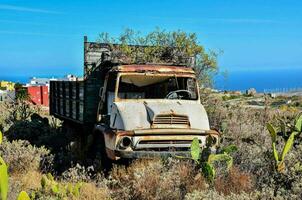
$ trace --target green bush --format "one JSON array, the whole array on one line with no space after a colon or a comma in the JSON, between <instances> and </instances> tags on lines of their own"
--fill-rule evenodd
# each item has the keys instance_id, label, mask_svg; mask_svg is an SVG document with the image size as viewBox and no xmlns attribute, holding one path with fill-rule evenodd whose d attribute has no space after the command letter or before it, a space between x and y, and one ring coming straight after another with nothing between
<instances>
[{"instance_id":1,"label":"green bush","mask_svg":"<svg viewBox=\"0 0 302 200\"><path fill-rule=\"evenodd\" d=\"M240 96L238 95L228 95L230 96L225 95L223 96L222 97L223 102L224 101L236 99L240 98Z\"/></svg>"},{"instance_id":2,"label":"green bush","mask_svg":"<svg viewBox=\"0 0 302 200\"><path fill-rule=\"evenodd\" d=\"M98 42L111 44L111 48L114 47L112 44L120 44L120 52L115 54L123 58L123 63L165 63L184 64L184 62L189 65L194 65L197 77L203 86L208 87L213 86L213 76L218 70L218 66L217 59L218 53L211 51L207 51L198 41L196 33L187 33L183 31L168 31L157 28L153 31L145 35L140 32L131 29L127 29L117 37L112 37L107 33L101 33ZM194 63L186 62L187 58L195 56ZM131 45L138 45L145 46L145 48L136 48Z\"/></svg>"},{"instance_id":3,"label":"green bush","mask_svg":"<svg viewBox=\"0 0 302 200\"><path fill-rule=\"evenodd\" d=\"M7 165L1 156L0 157L0 199L2 200L6 200L8 195L9 184L8 179L8 169ZM18 196L17 200L30 200L29 196L28 195L25 191L21 191L19 195ZM0 129L0 146L2 143L3 139L3 135Z\"/></svg>"},{"instance_id":4,"label":"green bush","mask_svg":"<svg viewBox=\"0 0 302 200\"><path fill-rule=\"evenodd\" d=\"M63 147L67 145L69 141L66 135L62 133L62 132L59 128L50 126L48 118L42 117L37 114L33 114L30 120L17 121L12 125L6 133L7 138L11 141L14 140L28 140L32 145L41 146L46 146L48 149L56 151Z\"/></svg>"},{"instance_id":5,"label":"green bush","mask_svg":"<svg viewBox=\"0 0 302 200\"><path fill-rule=\"evenodd\" d=\"M40 164L47 165L47 163L51 163L52 157L50 154L50 151L43 147L36 147L29 144L29 142L20 140L16 141L9 142L5 140L0 147L0 153L6 162L9 167L9 172L14 173L24 173L29 171L30 170L37 170L41 168L42 167L49 167L47 166L43 166Z\"/></svg>"}]
</instances>

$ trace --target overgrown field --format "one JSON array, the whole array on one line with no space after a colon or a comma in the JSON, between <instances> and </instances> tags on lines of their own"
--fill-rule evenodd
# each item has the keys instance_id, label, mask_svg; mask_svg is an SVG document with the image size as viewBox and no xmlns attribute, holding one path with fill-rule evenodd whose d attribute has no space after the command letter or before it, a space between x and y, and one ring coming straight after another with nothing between
<instances>
[{"instance_id":1,"label":"overgrown field","mask_svg":"<svg viewBox=\"0 0 302 200\"><path fill-rule=\"evenodd\" d=\"M290 137L290 127L295 121L296 116L300 113L300 108L291 105L285 106L271 106L275 100L265 97L264 108L255 108L246 106L239 100L231 104L219 95L205 94L202 100L207 110L212 128L216 128L222 133L221 140L221 147L226 147L234 144L238 149L229 155L233 158L233 166L228 170L224 162L214 162L216 174L213 179L209 179L197 164L191 159L178 158L146 160L135 160L128 164L114 165L111 171L105 174L101 172L98 160L89 160L85 162L75 155L76 151L76 146L69 142L69 138L61 128L61 122L45 115L40 109L22 104L16 106L0 105L0 129L4 134L4 140L0 147L0 154L9 167L9 190L8 199L16 199L18 194L23 190L27 192L32 199L163 199L246 199L302 199L302 143L300 134L295 135L292 147L285 156L281 164L275 160L272 145L272 138L267 128L267 123L271 123L278 131L275 146L280 155L284 146ZM278 171L278 164L284 168ZM280 134L286 126L284 135Z\"/></svg>"}]
</instances>

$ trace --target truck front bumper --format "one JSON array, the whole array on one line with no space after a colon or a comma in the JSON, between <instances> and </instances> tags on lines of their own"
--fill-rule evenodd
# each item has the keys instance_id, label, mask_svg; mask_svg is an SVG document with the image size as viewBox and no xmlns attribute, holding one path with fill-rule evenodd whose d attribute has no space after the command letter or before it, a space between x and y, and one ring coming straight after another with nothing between
<instances>
[{"instance_id":1,"label":"truck front bumper","mask_svg":"<svg viewBox=\"0 0 302 200\"><path fill-rule=\"evenodd\" d=\"M154 158L158 157L162 158L175 157L190 158L191 156L190 151L115 151L115 153L117 157L126 158L135 158L133 159L140 158Z\"/></svg>"},{"instance_id":2,"label":"truck front bumper","mask_svg":"<svg viewBox=\"0 0 302 200\"><path fill-rule=\"evenodd\" d=\"M114 134L105 137L106 147L107 156L112 159L116 160L120 158L139 158L168 157L190 157L190 148L192 140L195 138L199 139L201 149L207 145L208 138L214 138L215 142L213 142L211 146L214 151L218 145L219 133L213 130L206 131L187 129L169 129L171 130L163 129L154 129L152 130L143 130L132 132L119 131ZM128 141L127 146L123 145L123 140L125 137Z\"/></svg>"}]
</instances>

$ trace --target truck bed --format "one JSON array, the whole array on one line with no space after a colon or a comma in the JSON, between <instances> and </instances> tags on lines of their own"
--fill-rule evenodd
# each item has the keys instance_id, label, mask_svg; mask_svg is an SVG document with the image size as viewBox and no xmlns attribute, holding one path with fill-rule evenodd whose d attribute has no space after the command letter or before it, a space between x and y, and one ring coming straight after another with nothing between
<instances>
[{"instance_id":1,"label":"truck bed","mask_svg":"<svg viewBox=\"0 0 302 200\"><path fill-rule=\"evenodd\" d=\"M87 123L95 123L96 119L96 115L99 99L99 89L101 85L101 81L96 79L83 80L79 81L50 81L50 114L58 118L63 120L67 120L82 124Z\"/></svg>"},{"instance_id":2,"label":"truck bed","mask_svg":"<svg viewBox=\"0 0 302 200\"><path fill-rule=\"evenodd\" d=\"M50 84L50 114L55 116L61 119L67 119L82 123L84 118L84 81L51 81Z\"/></svg>"}]
</instances>

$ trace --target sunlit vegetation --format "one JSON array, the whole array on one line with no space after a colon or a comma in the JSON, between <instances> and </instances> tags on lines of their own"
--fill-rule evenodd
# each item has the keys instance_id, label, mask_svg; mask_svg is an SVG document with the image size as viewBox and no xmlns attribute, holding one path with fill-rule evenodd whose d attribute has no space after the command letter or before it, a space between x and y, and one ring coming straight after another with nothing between
<instances>
[{"instance_id":1,"label":"sunlit vegetation","mask_svg":"<svg viewBox=\"0 0 302 200\"><path fill-rule=\"evenodd\" d=\"M101 199L237 199L285 198L299 199L301 192L299 188L302 182L302 160L301 156L302 150L300 131L301 131L301 123L300 110L282 109L270 106L267 102L265 109L252 108L244 106L239 102L234 105L230 105L219 96L209 93L202 100L208 112L211 125L222 133L218 154L205 154L206 149L199 149L196 140L192 144L192 158L173 158L166 160L157 159L151 160L136 160L127 165L114 165L113 169L104 175L98 166L97 161L86 163L76 157L68 140L62 132L60 123L32 108L31 113L27 119L11 118L10 113L14 113L11 109L17 109L17 112L28 111L13 106L2 112L1 125L3 133L3 141L0 147L0 154L3 160L0 166L6 166L8 181L7 189L8 199L17 199L20 193L20 197L25 196L25 191L31 199L93 199L101 197ZM1 184L6 181L1 177ZM6 185L1 191L6 191ZM60 143L51 142L60 140ZM271 102L275 99L267 99ZM275 132L271 131L273 126Z\"/></svg>"}]
</instances>

